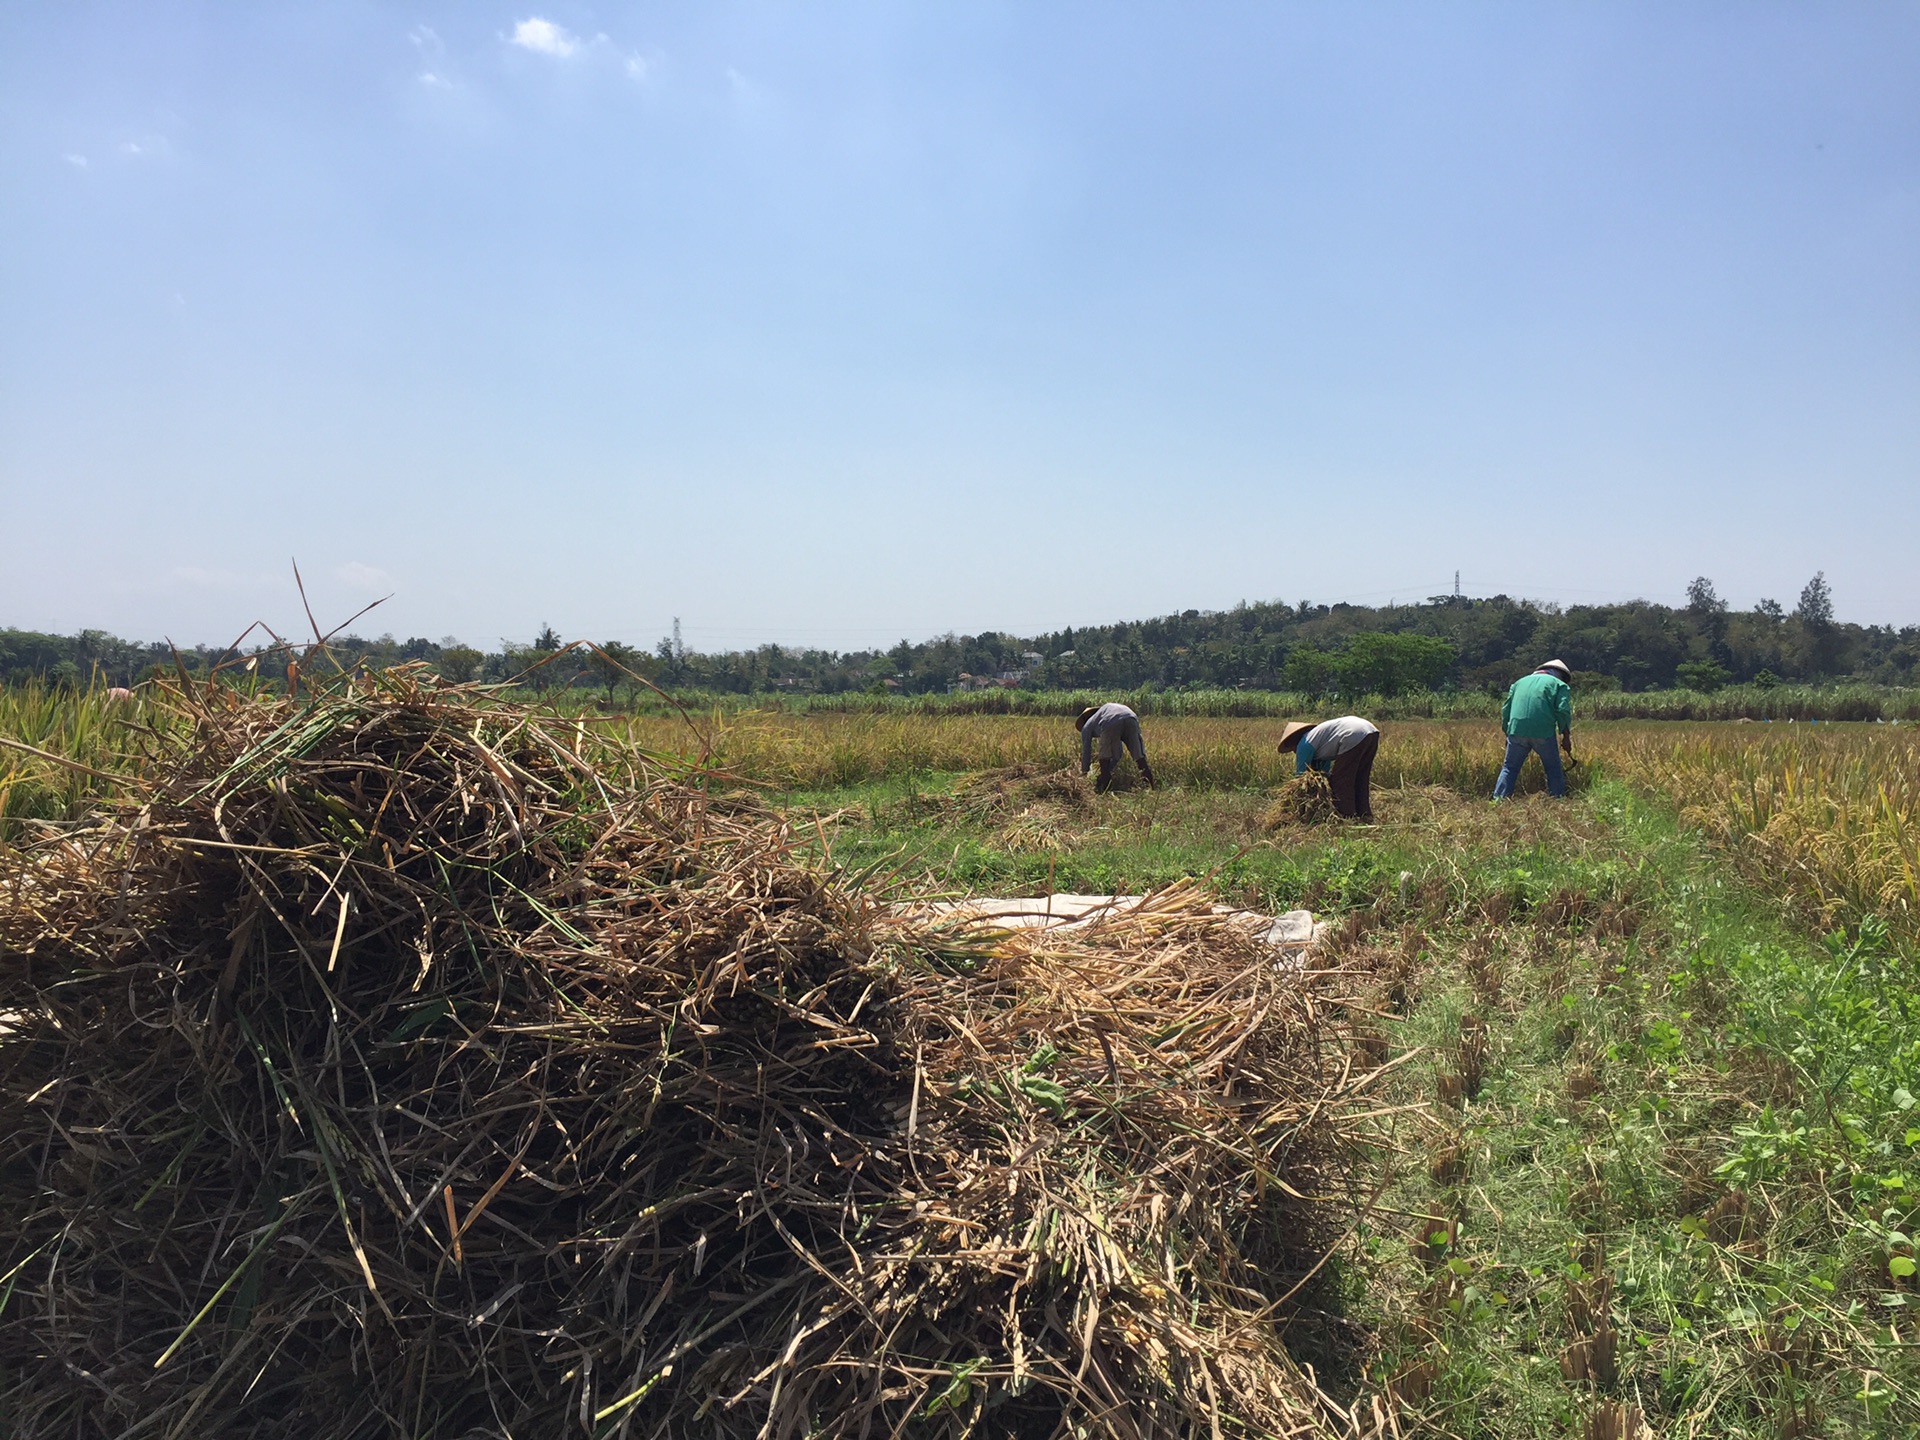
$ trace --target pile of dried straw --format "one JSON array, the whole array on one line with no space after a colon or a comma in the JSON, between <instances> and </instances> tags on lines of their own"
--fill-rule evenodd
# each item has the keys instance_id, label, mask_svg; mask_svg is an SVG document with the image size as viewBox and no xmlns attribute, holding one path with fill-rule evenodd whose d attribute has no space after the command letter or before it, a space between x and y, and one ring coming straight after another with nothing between
<instances>
[{"instance_id":1,"label":"pile of dried straw","mask_svg":"<svg viewBox=\"0 0 1920 1440\"><path fill-rule=\"evenodd\" d=\"M1331 782L1323 772L1307 770L1279 785L1262 818L1267 830L1279 830L1290 826L1318 824L1333 818L1335 811Z\"/></svg>"},{"instance_id":2,"label":"pile of dried straw","mask_svg":"<svg viewBox=\"0 0 1920 1440\"><path fill-rule=\"evenodd\" d=\"M995 1434L1128 1436L1322 1433L1338 1418L1282 1344L1287 1295L1315 1263L1343 1186L1341 1100L1357 1086L1318 979L1281 969L1194 893L1162 896L1091 930L965 939L916 930L796 857L776 822L556 717L397 675L297 704L184 685L149 776L104 820L0 856L0 1427L8 1435L380 1437Z\"/></svg>"}]
</instances>

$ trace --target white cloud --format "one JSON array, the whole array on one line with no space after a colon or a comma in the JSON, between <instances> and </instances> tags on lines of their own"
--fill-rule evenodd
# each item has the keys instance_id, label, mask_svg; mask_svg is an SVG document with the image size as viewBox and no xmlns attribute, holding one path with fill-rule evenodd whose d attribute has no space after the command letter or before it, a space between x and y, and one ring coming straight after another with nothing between
<instances>
[{"instance_id":1,"label":"white cloud","mask_svg":"<svg viewBox=\"0 0 1920 1440\"><path fill-rule=\"evenodd\" d=\"M444 47L440 38L432 28L425 26L418 26L409 32L408 38L424 56L437 56L444 52Z\"/></svg>"},{"instance_id":2,"label":"white cloud","mask_svg":"<svg viewBox=\"0 0 1920 1440\"><path fill-rule=\"evenodd\" d=\"M336 577L345 584L363 590L385 589L391 585L390 577L382 570L358 561L349 561L337 568Z\"/></svg>"},{"instance_id":3,"label":"white cloud","mask_svg":"<svg viewBox=\"0 0 1920 1440\"><path fill-rule=\"evenodd\" d=\"M568 58L577 53L581 47L580 40L555 23L540 17L533 17L516 23L509 42L524 49L560 58Z\"/></svg>"},{"instance_id":4,"label":"white cloud","mask_svg":"<svg viewBox=\"0 0 1920 1440\"><path fill-rule=\"evenodd\" d=\"M122 141L116 148L119 155L129 161L162 163L171 159L174 152L170 140L163 134L150 133Z\"/></svg>"},{"instance_id":5,"label":"white cloud","mask_svg":"<svg viewBox=\"0 0 1920 1440\"><path fill-rule=\"evenodd\" d=\"M424 71L418 77L419 83L430 88L452 89L451 82L433 71Z\"/></svg>"},{"instance_id":6,"label":"white cloud","mask_svg":"<svg viewBox=\"0 0 1920 1440\"><path fill-rule=\"evenodd\" d=\"M73 153L67 153L62 157L66 162L74 167L84 169L88 167L89 163L88 157L83 154Z\"/></svg>"},{"instance_id":7,"label":"white cloud","mask_svg":"<svg viewBox=\"0 0 1920 1440\"><path fill-rule=\"evenodd\" d=\"M652 63L644 56L636 52L625 57L624 67L628 76L636 81L644 81L648 79L653 69Z\"/></svg>"}]
</instances>

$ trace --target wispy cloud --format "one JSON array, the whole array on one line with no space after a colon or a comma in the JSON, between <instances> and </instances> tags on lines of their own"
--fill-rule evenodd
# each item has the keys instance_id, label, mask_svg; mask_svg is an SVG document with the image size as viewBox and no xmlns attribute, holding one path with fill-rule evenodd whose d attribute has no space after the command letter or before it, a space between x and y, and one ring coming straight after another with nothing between
<instances>
[{"instance_id":1,"label":"wispy cloud","mask_svg":"<svg viewBox=\"0 0 1920 1440\"><path fill-rule=\"evenodd\" d=\"M509 38L511 43L523 49L563 59L573 56L581 49L582 41L554 22L538 17L532 17L518 22Z\"/></svg>"},{"instance_id":2,"label":"wispy cloud","mask_svg":"<svg viewBox=\"0 0 1920 1440\"><path fill-rule=\"evenodd\" d=\"M624 67L628 76L636 81L646 81L653 71L653 63L637 51L628 55L624 61Z\"/></svg>"},{"instance_id":3,"label":"wispy cloud","mask_svg":"<svg viewBox=\"0 0 1920 1440\"><path fill-rule=\"evenodd\" d=\"M446 48L440 36L429 26L421 25L409 30L407 38L417 52L424 67L416 76L417 83L425 88L452 91L455 87L447 72L447 58Z\"/></svg>"},{"instance_id":4,"label":"wispy cloud","mask_svg":"<svg viewBox=\"0 0 1920 1440\"><path fill-rule=\"evenodd\" d=\"M82 169L88 168L89 162L87 155L76 153L66 153L62 158L70 165Z\"/></svg>"},{"instance_id":5,"label":"wispy cloud","mask_svg":"<svg viewBox=\"0 0 1920 1440\"><path fill-rule=\"evenodd\" d=\"M735 109L742 116L750 117L758 115L767 108L772 97L767 90L754 80L733 67L727 67L724 73Z\"/></svg>"},{"instance_id":6,"label":"wispy cloud","mask_svg":"<svg viewBox=\"0 0 1920 1440\"><path fill-rule=\"evenodd\" d=\"M165 134L147 134L122 141L117 147L117 152L123 159L131 161L163 161L172 157L173 147Z\"/></svg>"},{"instance_id":7,"label":"wispy cloud","mask_svg":"<svg viewBox=\"0 0 1920 1440\"><path fill-rule=\"evenodd\" d=\"M391 585L390 577L385 571L358 561L348 561L337 568L334 575L342 582L357 589L366 590L388 589Z\"/></svg>"}]
</instances>

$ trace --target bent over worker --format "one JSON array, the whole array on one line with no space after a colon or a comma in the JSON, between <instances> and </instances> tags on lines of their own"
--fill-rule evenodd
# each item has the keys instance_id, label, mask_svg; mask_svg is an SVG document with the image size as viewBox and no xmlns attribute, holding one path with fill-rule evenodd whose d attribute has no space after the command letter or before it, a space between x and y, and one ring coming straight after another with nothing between
<instances>
[{"instance_id":1,"label":"bent over worker","mask_svg":"<svg viewBox=\"0 0 1920 1440\"><path fill-rule=\"evenodd\" d=\"M1370 776L1379 745L1379 731L1372 723L1356 715L1347 715L1312 725L1302 722L1289 722L1278 745L1281 752L1295 754L1297 775L1311 768L1329 774L1336 814L1371 822Z\"/></svg>"},{"instance_id":2,"label":"bent over worker","mask_svg":"<svg viewBox=\"0 0 1920 1440\"><path fill-rule=\"evenodd\" d=\"M1551 797L1563 797L1566 792L1564 771L1553 741L1558 730L1559 748L1571 756L1571 673L1565 662L1554 658L1510 686L1502 710L1502 726L1506 739L1506 751L1494 791L1495 800L1510 797L1530 752L1539 754Z\"/></svg>"},{"instance_id":3,"label":"bent over worker","mask_svg":"<svg viewBox=\"0 0 1920 1440\"><path fill-rule=\"evenodd\" d=\"M1110 702L1097 707L1085 707L1074 721L1081 737L1080 771L1084 776L1089 770L1097 740L1099 767L1096 792L1105 792L1110 787L1114 770L1123 748L1133 757L1149 787L1156 785L1145 751L1138 717L1128 706Z\"/></svg>"}]
</instances>

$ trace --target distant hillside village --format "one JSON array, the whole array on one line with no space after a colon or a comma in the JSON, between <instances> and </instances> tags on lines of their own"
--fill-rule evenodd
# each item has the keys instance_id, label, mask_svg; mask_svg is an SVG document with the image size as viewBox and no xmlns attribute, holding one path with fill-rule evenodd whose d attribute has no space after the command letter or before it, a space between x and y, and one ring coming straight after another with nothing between
<instances>
[{"instance_id":1,"label":"distant hillside village","mask_svg":"<svg viewBox=\"0 0 1920 1440\"><path fill-rule=\"evenodd\" d=\"M1566 659L1582 689L1717 689L1729 684L1819 683L1846 680L1905 686L1920 683L1920 627L1839 623L1825 578L1816 574L1792 608L1768 599L1750 610L1730 610L1705 577L1692 582L1684 607L1642 601L1570 607L1506 597L1435 596L1424 603L1378 607L1261 602L1023 637L991 632L901 643L885 651L832 652L779 646L706 654L664 639L650 651L615 641L602 642L603 657L577 651L562 655L563 637L544 625L534 642L482 649L453 640L338 637L332 647L343 661L375 667L423 661L451 680L523 681L537 687L621 688L630 670L665 688L730 693L936 693L999 689L1246 689L1322 695L1395 695L1418 691L1496 691L1547 657ZM129 642L92 629L71 637L0 629L0 681L129 685L176 664L199 674L232 655L206 645L185 649ZM258 675L279 676L286 656L251 650Z\"/></svg>"}]
</instances>

